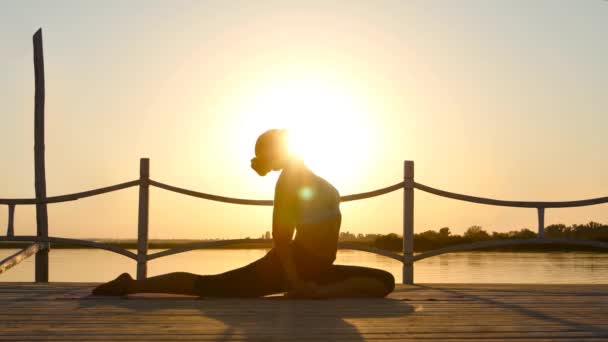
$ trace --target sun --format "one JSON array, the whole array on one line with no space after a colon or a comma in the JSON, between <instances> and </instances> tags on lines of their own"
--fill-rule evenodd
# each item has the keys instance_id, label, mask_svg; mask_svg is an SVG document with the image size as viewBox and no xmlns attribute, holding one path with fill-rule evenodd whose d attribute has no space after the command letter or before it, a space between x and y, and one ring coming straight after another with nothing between
<instances>
[{"instance_id":1,"label":"sun","mask_svg":"<svg viewBox=\"0 0 608 342\"><path fill-rule=\"evenodd\" d=\"M326 80L311 78L300 78L287 80L260 87L243 108L241 122L243 129L252 130L251 133L258 134L269 128L285 128L289 130L290 150L303 159L314 172L331 181L343 184L354 179L373 151L373 122L366 112L364 102L345 86Z\"/></svg>"}]
</instances>

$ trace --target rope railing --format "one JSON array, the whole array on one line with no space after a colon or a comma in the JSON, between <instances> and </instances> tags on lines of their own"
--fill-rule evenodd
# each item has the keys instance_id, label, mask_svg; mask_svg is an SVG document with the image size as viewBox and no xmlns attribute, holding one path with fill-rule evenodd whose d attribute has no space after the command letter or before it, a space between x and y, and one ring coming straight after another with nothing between
<instances>
[{"instance_id":1,"label":"rope railing","mask_svg":"<svg viewBox=\"0 0 608 342\"><path fill-rule=\"evenodd\" d=\"M513 207L534 208L561 208L587 206L608 203L608 197L601 197L589 199L569 201L522 201L504 200L480 197L451 192L435 188L416 182L414 182L414 188L429 193L443 197L469 202L489 205ZM57 203L82 199L128 188L136 186L140 184L140 180L134 180L105 187L69 194L47 197L46 200L38 201L34 198L0 198L0 205L33 205L39 203ZM162 189L198 198L227 203L246 205L273 206L273 200L259 200L229 197L210 194L178 187L160 182L150 179L148 184ZM379 196L393 192L404 187L404 182L400 182L386 187L366 192L359 193L341 196L341 202L346 202L360 200Z\"/></svg>"},{"instance_id":2,"label":"rope railing","mask_svg":"<svg viewBox=\"0 0 608 342\"><path fill-rule=\"evenodd\" d=\"M464 201L489 205L513 207L536 208L562 208L595 205L604 203L608 203L608 197L602 197L590 199L570 201L552 202L528 201L516 201L500 200L473 196L449 192L414 182L414 188L443 197Z\"/></svg>"},{"instance_id":3,"label":"rope railing","mask_svg":"<svg viewBox=\"0 0 608 342\"><path fill-rule=\"evenodd\" d=\"M404 188L404 181L396 184L383 188L367 192L355 194L347 195L341 197L341 202L345 202L358 200L370 198L379 196Z\"/></svg>"},{"instance_id":4,"label":"rope railing","mask_svg":"<svg viewBox=\"0 0 608 342\"><path fill-rule=\"evenodd\" d=\"M227 203L246 205L270 206L274 205L272 200L258 200L235 198L228 197L209 194L173 186L156 181L150 179L149 184L156 187L166 190L190 196L209 200Z\"/></svg>"},{"instance_id":5,"label":"rope railing","mask_svg":"<svg viewBox=\"0 0 608 342\"><path fill-rule=\"evenodd\" d=\"M140 159L140 179L76 193L48 197L38 200L34 198L8 199L0 199L0 205L8 205L9 209L7 232L7 236L0 236L0 241L16 241L37 243L37 250L34 246L13 259L17 262L38 251L48 250L48 243L65 244L98 248L117 253L137 261L137 275L139 280L146 277L148 261L167 256L197 249L233 245L257 240L247 239L203 241L171 249L148 254L148 216L147 209L149 204L148 187L152 186L165 190L197 198L220 202L243 205L272 206L273 200L260 200L228 197L210 194L166 184L149 178L149 159ZM413 162L405 161L404 181L386 187L365 192L341 196L339 201L346 202L366 199L383 195L399 190L404 190L404 207L403 211L404 223L404 248L402 254L369 246L344 242L340 242L338 247L342 249L351 249L373 253L394 259L403 263L403 283L413 283L413 262L426 258L450 252L493 247L517 245L534 245L564 243L601 248L608 248L608 244L604 243L574 240L544 239L544 212L546 208L560 208L585 206L608 203L608 197L570 201L554 202L532 201L514 201L485 198L446 191L415 182L413 178ZM480 204L524 208L537 208L539 217L539 232L538 239L499 241L487 241L444 248L414 255L413 250L413 213L414 189L416 189L442 197ZM82 199L128 188L136 186L139 188L138 244L137 253L107 243L77 239L43 236L14 236L14 210L16 205L25 205L55 203Z\"/></svg>"},{"instance_id":6,"label":"rope railing","mask_svg":"<svg viewBox=\"0 0 608 342\"><path fill-rule=\"evenodd\" d=\"M150 179L149 184L157 187L166 190L194 197L220 202L245 205L273 206L273 200L257 200L237 198L228 197L210 194L191 190L170 185L156 181ZM402 182L383 188L367 192L341 196L341 202L345 202L359 200L383 195L403 188L404 182Z\"/></svg>"},{"instance_id":7,"label":"rope railing","mask_svg":"<svg viewBox=\"0 0 608 342\"><path fill-rule=\"evenodd\" d=\"M56 203L76 200L88 197L96 196L102 194L120 190L139 185L141 181L137 180L121 183L114 185L86 191L75 193L48 197L44 200L39 201L35 198L9 199L0 199L0 204L9 205L30 205L44 203Z\"/></svg>"}]
</instances>

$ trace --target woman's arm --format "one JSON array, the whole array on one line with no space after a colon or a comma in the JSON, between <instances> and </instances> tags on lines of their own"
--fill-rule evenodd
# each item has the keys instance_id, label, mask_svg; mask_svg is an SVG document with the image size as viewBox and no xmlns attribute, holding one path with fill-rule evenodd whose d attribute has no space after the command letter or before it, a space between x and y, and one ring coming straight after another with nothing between
<instances>
[{"instance_id":1,"label":"woman's arm","mask_svg":"<svg viewBox=\"0 0 608 342\"><path fill-rule=\"evenodd\" d=\"M288 280L289 288L291 289L297 287L300 283L295 263L289 247L291 241L294 233L297 220L297 204L296 191L297 185L287 175L282 174L277 182L274 200L272 230L274 247L278 255Z\"/></svg>"},{"instance_id":2,"label":"woman's arm","mask_svg":"<svg viewBox=\"0 0 608 342\"><path fill-rule=\"evenodd\" d=\"M280 224L273 224L273 236L274 246L288 281L287 296L293 298L316 298L317 287L314 283L302 281L299 277L296 265L289 244L291 240L294 230L293 226L284 225Z\"/></svg>"},{"instance_id":3,"label":"woman's arm","mask_svg":"<svg viewBox=\"0 0 608 342\"><path fill-rule=\"evenodd\" d=\"M277 222L273 222L273 237L274 247L279 257L282 266L286 274L289 286L289 288L295 287L299 283L299 279L295 263L289 247L289 244L293 236L294 228Z\"/></svg>"}]
</instances>

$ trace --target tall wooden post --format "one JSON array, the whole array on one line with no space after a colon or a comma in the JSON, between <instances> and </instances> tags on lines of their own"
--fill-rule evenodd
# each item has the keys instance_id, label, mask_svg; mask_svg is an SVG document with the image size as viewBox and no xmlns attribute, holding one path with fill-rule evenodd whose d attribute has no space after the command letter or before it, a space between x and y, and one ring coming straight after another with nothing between
<instances>
[{"instance_id":1,"label":"tall wooden post","mask_svg":"<svg viewBox=\"0 0 608 342\"><path fill-rule=\"evenodd\" d=\"M414 267L412 259L413 255L413 242L414 232L413 228L414 224L414 161L404 161L404 177L403 218L403 254L404 258L403 267L403 284L413 284L414 278Z\"/></svg>"},{"instance_id":2,"label":"tall wooden post","mask_svg":"<svg viewBox=\"0 0 608 342\"><path fill-rule=\"evenodd\" d=\"M140 280L147 278L147 262L148 240L148 222L149 200L149 158L140 158L140 173L139 196L138 223L138 249L137 258L137 279Z\"/></svg>"},{"instance_id":3,"label":"tall wooden post","mask_svg":"<svg viewBox=\"0 0 608 342\"><path fill-rule=\"evenodd\" d=\"M14 235L14 217L15 205L13 204L9 204L8 207L8 220L7 233L7 237L13 237Z\"/></svg>"},{"instance_id":4,"label":"tall wooden post","mask_svg":"<svg viewBox=\"0 0 608 342\"><path fill-rule=\"evenodd\" d=\"M46 203L42 202L46 200L45 158L45 130L44 126L45 96L44 66L42 32L40 28L33 36L34 60L35 82L35 141L34 145L35 157L35 191L37 203L36 208L37 236L44 239L48 238L48 216ZM43 248L36 253L35 262L35 282L48 282L49 275L48 264L48 244L45 243Z\"/></svg>"},{"instance_id":5,"label":"tall wooden post","mask_svg":"<svg viewBox=\"0 0 608 342\"><path fill-rule=\"evenodd\" d=\"M541 239L544 238L544 216L545 208L541 207L539 207L538 209L537 207L538 221L538 235L537 237Z\"/></svg>"}]
</instances>

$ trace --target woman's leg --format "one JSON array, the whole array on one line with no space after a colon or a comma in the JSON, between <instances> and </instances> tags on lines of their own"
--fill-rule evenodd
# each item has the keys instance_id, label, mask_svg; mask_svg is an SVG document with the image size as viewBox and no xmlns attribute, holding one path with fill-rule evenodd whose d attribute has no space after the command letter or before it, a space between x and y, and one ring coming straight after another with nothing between
<instances>
[{"instance_id":1,"label":"woman's leg","mask_svg":"<svg viewBox=\"0 0 608 342\"><path fill-rule=\"evenodd\" d=\"M393 291L395 285L394 278L391 273L382 270L357 266L332 265L330 269L323 273L317 282L318 286L317 294L321 297L329 298L344 297L384 297Z\"/></svg>"},{"instance_id":2,"label":"woman's leg","mask_svg":"<svg viewBox=\"0 0 608 342\"><path fill-rule=\"evenodd\" d=\"M112 281L101 285L93 290L94 295L122 295L136 293L163 293L219 297L256 297L285 291L285 283L282 268L274 250L270 250L264 257L238 269L215 275L198 275L185 272L176 272L152 277L142 280L133 280L128 273L124 273Z\"/></svg>"}]
</instances>

